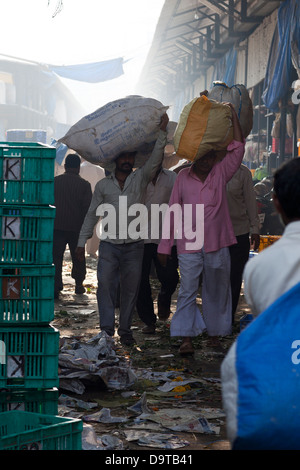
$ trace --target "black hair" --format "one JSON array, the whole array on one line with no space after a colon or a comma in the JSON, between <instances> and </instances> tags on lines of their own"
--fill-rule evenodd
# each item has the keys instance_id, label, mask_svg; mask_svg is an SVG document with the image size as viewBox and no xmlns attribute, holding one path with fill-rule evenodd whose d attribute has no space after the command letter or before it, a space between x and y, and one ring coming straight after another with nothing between
<instances>
[{"instance_id":1,"label":"black hair","mask_svg":"<svg viewBox=\"0 0 300 470\"><path fill-rule=\"evenodd\" d=\"M70 154L66 157L65 162L65 167L68 168L79 168L81 163L81 160L78 154Z\"/></svg>"},{"instance_id":2,"label":"black hair","mask_svg":"<svg viewBox=\"0 0 300 470\"><path fill-rule=\"evenodd\" d=\"M300 218L300 158L298 157L285 163L279 168L277 170L274 175L274 191L279 201L284 212L289 219L296 219Z\"/></svg>"},{"instance_id":3,"label":"black hair","mask_svg":"<svg viewBox=\"0 0 300 470\"><path fill-rule=\"evenodd\" d=\"M132 156L130 157L135 157L137 155L137 151L128 152L124 151L126 152L121 152L116 158L116 160L127 155Z\"/></svg>"}]
</instances>

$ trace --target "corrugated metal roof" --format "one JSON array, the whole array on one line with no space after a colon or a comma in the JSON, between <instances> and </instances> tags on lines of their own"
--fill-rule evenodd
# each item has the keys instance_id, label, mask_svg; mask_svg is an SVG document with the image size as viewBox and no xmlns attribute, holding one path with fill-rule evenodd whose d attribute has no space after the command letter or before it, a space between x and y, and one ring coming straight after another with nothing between
<instances>
[{"instance_id":1,"label":"corrugated metal roof","mask_svg":"<svg viewBox=\"0 0 300 470\"><path fill-rule=\"evenodd\" d=\"M251 34L263 20L267 16L280 6L281 1L249 0L225 0L221 1L209 0L166 0L163 7L156 29L152 44L139 80L137 93L150 95L158 99L165 95L167 86L169 92L176 92L176 84L193 83L194 79L228 51L233 45L237 44Z\"/></svg>"}]
</instances>

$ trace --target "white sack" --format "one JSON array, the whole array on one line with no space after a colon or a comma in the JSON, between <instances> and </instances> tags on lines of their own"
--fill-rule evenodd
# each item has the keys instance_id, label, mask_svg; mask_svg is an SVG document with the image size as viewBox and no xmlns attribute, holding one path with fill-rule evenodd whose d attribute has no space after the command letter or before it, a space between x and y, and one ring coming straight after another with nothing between
<instances>
[{"instance_id":1,"label":"white sack","mask_svg":"<svg viewBox=\"0 0 300 470\"><path fill-rule=\"evenodd\" d=\"M86 160L107 169L112 169L114 166L114 161L121 152L125 152L138 151L135 162L136 167L143 165L151 153L153 149L158 136L161 117L168 108L155 99L132 95L109 103L86 116L80 120L70 128L66 135L59 140L75 151Z\"/></svg>"}]
</instances>

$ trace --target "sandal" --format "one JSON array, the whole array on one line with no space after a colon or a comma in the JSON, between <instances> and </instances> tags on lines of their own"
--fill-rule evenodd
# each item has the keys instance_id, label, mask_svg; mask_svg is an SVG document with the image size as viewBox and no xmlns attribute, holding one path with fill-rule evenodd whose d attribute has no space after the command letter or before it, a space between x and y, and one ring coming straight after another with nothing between
<instances>
[{"instance_id":1,"label":"sandal","mask_svg":"<svg viewBox=\"0 0 300 470\"><path fill-rule=\"evenodd\" d=\"M194 353L194 349L192 344L193 343L186 341L182 343L179 349L180 354L184 355L187 354L192 354Z\"/></svg>"},{"instance_id":2,"label":"sandal","mask_svg":"<svg viewBox=\"0 0 300 470\"><path fill-rule=\"evenodd\" d=\"M210 348L212 348L218 351L222 351L224 350L222 345L220 341L217 337L211 337L208 339L207 346Z\"/></svg>"}]
</instances>

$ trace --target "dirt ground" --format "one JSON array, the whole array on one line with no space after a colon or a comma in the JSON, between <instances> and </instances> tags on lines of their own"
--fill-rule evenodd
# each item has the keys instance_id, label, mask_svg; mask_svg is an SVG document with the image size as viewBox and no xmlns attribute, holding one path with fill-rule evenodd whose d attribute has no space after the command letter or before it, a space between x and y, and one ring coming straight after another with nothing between
<instances>
[{"instance_id":1,"label":"dirt ground","mask_svg":"<svg viewBox=\"0 0 300 470\"><path fill-rule=\"evenodd\" d=\"M169 329L171 316L167 322L158 321L155 335L146 335L141 332L143 324L135 313L132 328L136 344L132 347L121 346L117 333L114 338L117 355L125 356L133 370L159 372L174 371L173 380L192 380L188 384L168 392L162 392L157 389L159 384L149 380L140 379L128 390L132 392L126 399L120 390L93 389L87 390L81 396L59 389L60 394L66 394L89 402L94 401L98 405L92 412L95 413L105 407L111 409L111 416L128 416L128 408L135 403L146 393L148 408L154 411L168 409L199 413L205 410L216 411L217 415L213 418L207 417L209 424L218 430L213 434L209 433L174 431L161 427L159 432L170 433L189 445L177 449L186 451L203 450L231 450L226 435L226 418L222 410L222 402L220 376L220 365L227 352L240 330L239 319L250 310L244 300L242 291L232 335L222 339L222 350L212 350L207 343L207 336L204 334L194 339L195 355L183 357L178 353L180 338L170 338ZM83 295L74 295L74 281L71 277L71 264L68 250L65 255L63 274L64 287L59 300L55 301L55 318L52 325L60 331L60 338L79 338L85 341L100 333L96 299L97 279L96 275L97 261L87 255L87 276L84 284L87 290ZM127 440L125 431L129 429L129 423L105 423L93 422L92 424L97 436L108 434L118 438L123 444L122 450L148 450L162 449L161 447L143 446L135 440ZM159 284L154 278L152 282L153 298L156 299ZM173 297L172 312L176 309L177 290ZM92 411L83 411L82 414L91 414ZM116 323L118 319L118 310L116 310ZM201 299L199 294L199 303L201 306Z\"/></svg>"}]
</instances>

